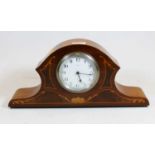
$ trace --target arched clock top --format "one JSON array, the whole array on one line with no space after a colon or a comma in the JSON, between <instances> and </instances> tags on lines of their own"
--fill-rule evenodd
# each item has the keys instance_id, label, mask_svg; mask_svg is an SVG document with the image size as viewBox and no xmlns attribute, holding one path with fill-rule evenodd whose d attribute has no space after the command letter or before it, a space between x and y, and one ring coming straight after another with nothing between
<instances>
[{"instance_id":1,"label":"arched clock top","mask_svg":"<svg viewBox=\"0 0 155 155\"><path fill-rule=\"evenodd\" d=\"M100 55L101 56L103 56L107 58L109 62L110 60L112 64L118 68L120 68L119 65L118 61L112 56L107 51L107 50L97 43L93 41L85 39L70 39L72 40L68 40L61 43L54 47L47 55L39 64L37 68L37 69L41 68L44 64L44 63L48 63L46 62L51 60L50 59L56 55L61 54L61 51L66 49L69 48L74 47L72 48L77 47L75 48L79 47L80 49L80 46L82 51L82 47L90 47L96 49ZM83 49L84 51L84 48Z\"/></svg>"}]
</instances>

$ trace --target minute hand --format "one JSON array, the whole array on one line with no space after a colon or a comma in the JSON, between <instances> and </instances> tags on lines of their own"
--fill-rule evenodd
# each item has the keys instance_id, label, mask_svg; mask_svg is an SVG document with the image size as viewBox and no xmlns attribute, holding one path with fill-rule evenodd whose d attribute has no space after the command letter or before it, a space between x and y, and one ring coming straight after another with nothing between
<instances>
[{"instance_id":1,"label":"minute hand","mask_svg":"<svg viewBox=\"0 0 155 155\"><path fill-rule=\"evenodd\" d=\"M81 73L78 74L89 75L93 75L93 74Z\"/></svg>"}]
</instances>

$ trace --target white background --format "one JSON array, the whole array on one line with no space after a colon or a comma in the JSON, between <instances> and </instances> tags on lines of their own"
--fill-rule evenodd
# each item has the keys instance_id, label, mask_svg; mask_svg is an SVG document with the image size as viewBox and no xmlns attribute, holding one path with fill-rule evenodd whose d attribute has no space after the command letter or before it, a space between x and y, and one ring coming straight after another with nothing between
<instances>
[{"instance_id":1,"label":"white background","mask_svg":"<svg viewBox=\"0 0 155 155\"><path fill-rule=\"evenodd\" d=\"M155 78L155 71L153 66L155 66L154 56L155 46L155 32L92 32L94 31L86 32L82 32L77 32L0 32L0 63L1 61L0 72L1 75L0 80L0 122L3 123L155 123ZM150 106L146 108L106 108L62 109L10 109L8 106L9 101L12 97L17 89L24 87L29 87L34 86L40 83L40 78L35 69L40 61L48 54L51 49L59 43L68 39L72 39L73 38L84 38L92 40L98 43L108 50L110 54L114 56L119 62L121 69L118 73L116 80L122 84L141 87L144 91L150 102Z\"/></svg>"},{"instance_id":2,"label":"white background","mask_svg":"<svg viewBox=\"0 0 155 155\"><path fill-rule=\"evenodd\" d=\"M0 0L0 30L5 31L37 31L67 31L65 30L74 31L124 31L155 31L155 22L154 18L155 10L154 8L155 4L154 0L99 0L80 0L76 1L72 0L25 0ZM44 154L49 155L53 154L56 155L80 155L87 154L92 155L96 154L101 155L105 154L108 155L135 155L139 154L144 155L148 154L151 155L155 154L154 144L155 134L155 125L135 125L131 124L129 125L104 125L79 125L44 125L46 124L38 125L16 125L0 125L0 154L7 155L20 155L35 154L40 155ZM10 92L10 97L1 99L3 102L3 110L1 110L1 118L3 112L12 93ZM147 95L152 96L153 88L153 84L149 84L149 89L144 88ZM120 72L117 78L122 82L125 80L124 75ZM44 54L46 50L42 50L42 54L34 63L36 64ZM31 85L35 83L35 81L30 82L26 79L24 83ZM108 51L118 59L118 54L114 55L113 50L110 51L108 46ZM130 78L132 85L136 81ZM152 107L152 112L151 120L152 118L154 111ZM33 70L29 75L35 74ZM123 65L125 75L127 73ZM149 80L150 83L154 83L153 80ZM122 59L118 61L122 64ZM153 69L154 65L153 65L149 69ZM146 61L151 63L154 64L154 62ZM50 43L50 47L46 49L52 48ZM149 57L153 59L153 55ZM151 103L153 104L153 96ZM23 87L23 82L20 83ZM125 110L123 115L126 115ZM28 69L27 65L26 63L26 69ZM152 75L150 78L154 79ZM132 64L130 60L130 65ZM12 114L9 119L12 117Z\"/></svg>"}]
</instances>

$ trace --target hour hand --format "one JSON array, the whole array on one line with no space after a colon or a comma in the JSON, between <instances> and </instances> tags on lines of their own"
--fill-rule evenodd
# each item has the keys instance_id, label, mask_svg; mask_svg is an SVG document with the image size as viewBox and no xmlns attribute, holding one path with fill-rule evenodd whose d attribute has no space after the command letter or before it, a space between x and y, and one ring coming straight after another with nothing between
<instances>
[{"instance_id":1,"label":"hour hand","mask_svg":"<svg viewBox=\"0 0 155 155\"><path fill-rule=\"evenodd\" d=\"M80 75L80 73L78 72L76 72L77 76L78 74L79 82L82 82Z\"/></svg>"}]
</instances>

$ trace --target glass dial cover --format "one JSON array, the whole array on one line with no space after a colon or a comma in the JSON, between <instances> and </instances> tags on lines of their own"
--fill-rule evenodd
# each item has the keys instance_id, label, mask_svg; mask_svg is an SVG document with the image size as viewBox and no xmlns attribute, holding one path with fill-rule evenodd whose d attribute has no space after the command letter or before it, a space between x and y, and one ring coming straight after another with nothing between
<instances>
[{"instance_id":1,"label":"glass dial cover","mask_svg":"<svg viewBox=\"0 0 155 155\"><path fill-rule=\"evenodd\" d=\"M92 89L97 83L99 79L99 67L97 63L92 56L82 52L74 52L63 57L59 63L57 69L57 78L60 85L65 89L73 93L81 93L86 92Z\"/></svg>"}]
</instances>

